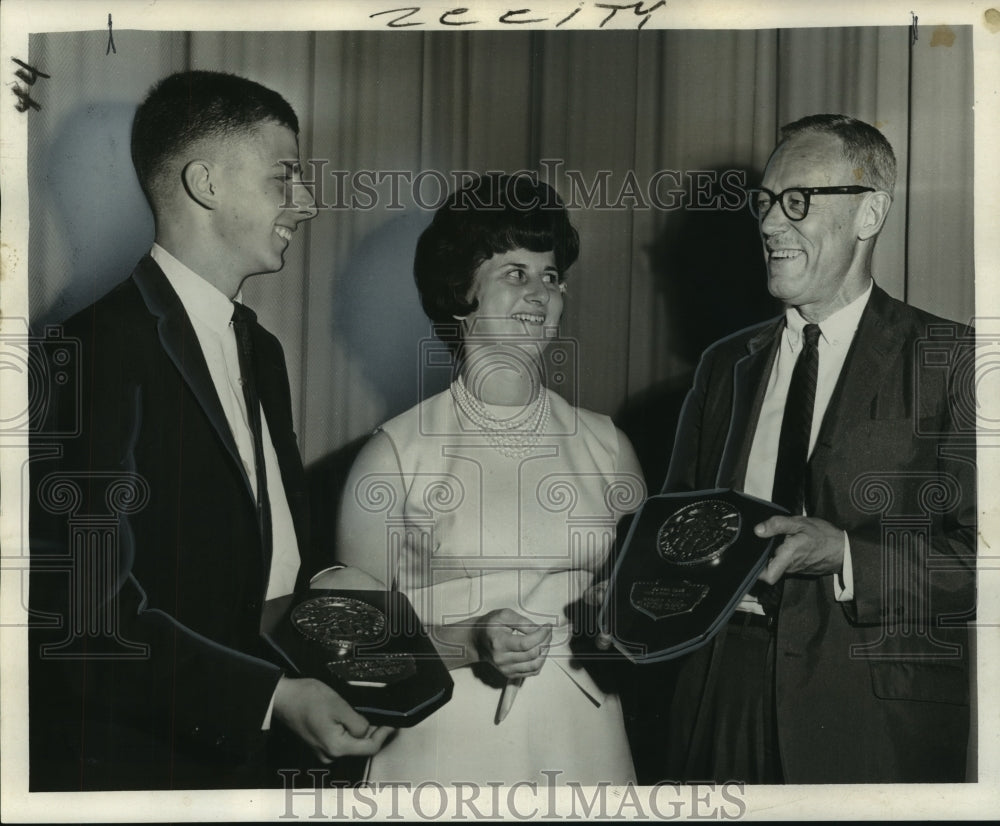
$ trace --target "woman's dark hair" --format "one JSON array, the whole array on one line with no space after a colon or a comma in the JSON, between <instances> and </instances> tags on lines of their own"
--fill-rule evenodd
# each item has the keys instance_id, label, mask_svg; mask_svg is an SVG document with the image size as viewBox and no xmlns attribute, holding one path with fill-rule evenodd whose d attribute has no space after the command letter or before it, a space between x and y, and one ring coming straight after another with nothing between
<instances>
[{"instance_id":1,"label":"woman's dark hair","mask_svg":"<svg viewBox=\"0 0 1000 826\"><path fill-rule=\"evenodd\" d=\"M432 222L422 234L417 245L414 264L414 274L424 312L437 327L438 335L450 345L457 344L458 333L454 318L476 311L478 301L468 299L477 268L494 255L522 248L535 252L554 252L556 269L562 277L579 255L579 235L570 222L566 208L553 188L528 176L487 175L452 193L437 211Z\"/></svg>"}]
</instances>

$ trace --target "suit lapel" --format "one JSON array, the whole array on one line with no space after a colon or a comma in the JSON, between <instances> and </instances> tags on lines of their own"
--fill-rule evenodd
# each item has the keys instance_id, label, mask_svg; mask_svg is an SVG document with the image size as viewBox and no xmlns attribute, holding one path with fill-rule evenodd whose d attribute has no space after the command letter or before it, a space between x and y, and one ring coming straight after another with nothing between
<instances>
[{"instance_id":1,"label":"suit lapel","mask_svg":"<svg viewBox=\"0 0 1000 826\"><path fill-rule=\"evenodd\" d=\"M748 354L737 362L734 367L732 415L716 481L718 487L742 489L745 478L749 455L771 368L773 364L784 327L784 319L782 318L763 329L747 342Z\"/></svg>"},{"instance_id":2,"label":"suit lapel","mask_svg":"<svg viewBox=\"0 0 1000 826\"><path fill-rule=\"evenodd\" d=\"M842 442L846 429L858 421L871 416L872 404L890 366L896 363L896 357L905 339L893 320L887 294L875 285L872 294L861 318L824 417L810 461L809 474L813 482L824 477L833 446ZM814 483L810 489L818 489Z\"/></svg>"},{"instance_id":3,"label":"suit lapel","mask_svg":"<svg viewBox=\"0 0 1000 826\"><path fill-rule=\"evenodd\" d=\"M149 310L157 319L158 334L163 348L186 382L240 473L247 487L248 495L252 495L252 488L216 390L195 332L179 298L160 268L150 257L146 255L137 266L132 276Z\"/></svg>"}]
</instances>

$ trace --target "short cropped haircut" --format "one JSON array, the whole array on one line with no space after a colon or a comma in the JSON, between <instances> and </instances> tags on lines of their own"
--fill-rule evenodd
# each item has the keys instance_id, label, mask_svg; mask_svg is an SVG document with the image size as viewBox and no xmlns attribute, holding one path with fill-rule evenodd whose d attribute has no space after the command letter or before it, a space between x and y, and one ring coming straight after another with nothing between
<instances>
[{"instance_id":1,"label":"short cropped haircut","mask_svg":"<svg viewBox=\"0 0 1000 826\"><path fill-rule=\"evenodd\" d=\"M562 278L579 255L579 235L571 223L565 206L553 188L526 175L485 175L450 195L420 237L415 253L414 274L424 312L437 327L438 335L452 346L457 346L457 339L447 333L448 328L455 328L455 316L465 316L477 309L478 301L468 298L479 266L494 255L522 248L534 252L554 252L556 270Z\"/></svg>"},{"instance_id":2,"label":"short cropped haircut","mask_svg":"<svg viewBox=\"0 0 1000 826\"><path fill-rule=\"evenodd\" d=\"M141 188L154 208L167 183L162 179L171 162L197 141L207 138L227 138L251 133L264 122L276 122L298 134L299 126L295 112L280 94L248 79L227 73L210 71L186 71L171 75L155 84L138 108L132 125L131 148L133 162Z\"/></svg>"},{"instance_id":3,"label":"short cropped haircut","mask_svg":"<svg viewBox=\"0 0 1000 826\"><path fill-rule=\"evenodd\" d=\"M844 149L844 155L853 167L862 171L862 179L859 183L893 194L896 178L896 159L891 145L878 129L862 121L841 114L817 114L802 118L783 127L780 131L780 142L804 133L819 133L833 135L840 139Z\"/></svg>"}]
</instances>

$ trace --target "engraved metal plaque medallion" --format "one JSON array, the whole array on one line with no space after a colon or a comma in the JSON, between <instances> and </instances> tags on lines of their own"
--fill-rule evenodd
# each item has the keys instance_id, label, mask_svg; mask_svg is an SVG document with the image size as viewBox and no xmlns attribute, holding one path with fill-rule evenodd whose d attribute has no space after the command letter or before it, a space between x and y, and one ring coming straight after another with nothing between
<instances>
[{"instance_id":1,"label":"engraved metal plaque medallion","mask_svg":"<svg viewBox=\"0 0 1000 826\"><path fill-rule=\"evenodd\" d=\"M717 564L724 552L739 538L741 526L741 514L735 506L718 499L708 499L683 506L662 523L657 535L656 544L660 556L666 561L676 565L689 566L708 563Z\"/></svg>"},{"instance_id":2,"label":"engraved metal plaque medallion","mask_svg":"<svg viewBox=\"0 0 1000 826\"><path fill-rule=\"evenodd\" d=\"M304 637L320 644L325 648L346 655L355 644L373 643L382 639L386 631L386 617L382 611L363 601L346 597L323 596L306 600L295 607L291 615L292 624Z\"/></svg>"}]
</instances>

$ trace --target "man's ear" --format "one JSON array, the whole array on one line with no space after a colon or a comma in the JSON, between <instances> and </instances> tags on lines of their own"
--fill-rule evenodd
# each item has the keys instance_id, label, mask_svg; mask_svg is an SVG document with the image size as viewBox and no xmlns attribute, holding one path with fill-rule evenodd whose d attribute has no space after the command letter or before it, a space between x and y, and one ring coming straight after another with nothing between
<instances>
[{"instance_id":1,"label":"man's ear","mask_svg":"<svg viewBox=\"0 0 1000 826\"><path fill-rule=\"evenodd\" d=\"M194 160L187 163L182 171L182 177L186 191L190 197L206 209L215 209L218 202L215 184L213 178L213 165L210 161L200 160Z\"/></svg>"},{"instance_id":2,"label":"man's ear","mask_svg":"<svg viewBox=\"0 0 1000 826\"><path fill-rule=\"evenodd\" d=\"M892 202L891 196L882 190L866 194L864 204L859 213L858 239L867 240L880 232L885 222Z\"/></svg>"}]
</instances>

